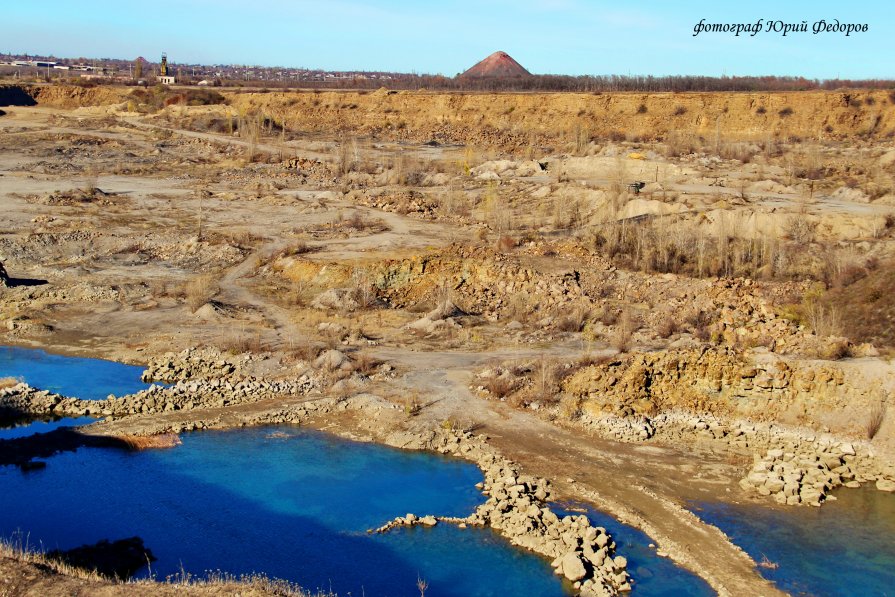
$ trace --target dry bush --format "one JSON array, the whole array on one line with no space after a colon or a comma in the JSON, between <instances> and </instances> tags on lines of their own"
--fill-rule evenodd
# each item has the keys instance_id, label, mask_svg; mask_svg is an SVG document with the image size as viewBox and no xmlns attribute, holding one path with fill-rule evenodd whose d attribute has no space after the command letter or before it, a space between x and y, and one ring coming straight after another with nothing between
<instances>
[{"instance_id":1,"label":"dry bush","mask_svg":"<svg viewBox=\"0 0 895 597\"><path fill-rule=\"evenodd\" d=\"M515 391L516 387L515 381L507 376L500 375L502 376L493 376L486 379L483 387L495 398L504 398L514 391Z\"/></svg>"},{"instance_id":2,"label":"dry bush","mask_svg":"<svg viewBox=\"0 0 895 597\"><path fill-rule=\"evenodd\" d=\"M214 276L210 274L207 274L198 276L186 284L184 291L185 300L187 305L191 312L194 312L214 297L220 290L218 283Z\"/></svg>"},{"instance_id":3,"label":"dry bush","mask_svg":"<svg viewBox=\"0 0 895 597\"><path fill-rule=\"evenodd\" d=\"M699 148L698 140L694 135L680 131L672 131L665 137L665 153L666 157L678 157L695 153Z\"/></svg>"},{"instance_id":4,"label":"dry bush","mask_svg":"<svg viewBox=\"0 0 895 597\"><path fill-rule=\"evenodd\" d=\"M311 253L319 250L319 247L312 246L303 240L298 240L271 254L269 261L276 261L277 259Z\"/></svg>"},{"instance_id":5,"label":"dry bush","mask_svg":"<svg viewBox=\"0 0 895 597\"><path fill-rule=\"evenodd\" d=\"M852 357L853 353L852 348L849 342L845 340L836 340L826 345L818 355L821 358L828 360L839 360Z\"/></svg>"},{"instance_id":6,"label":"dry bush","mask_svg":"<svg viewBox=\"0 0 895 597\"><path fill-rule=\"evenodd\" d=\"M367 309L373 306L377 303L378 297L372 282L366 269L362 267L355 267L352 272L351 285L351 297L357 302L359 309Z\"/></svg>"},{"instance_id":7,"label":"dry bush","mask_svg":"<svg viewBox=\"0 0 895 597\"><path fill-rule=\"evenodd\" d=\"M501 252L507 252L512 250L517 245L516 241L513 237L506 235L501 235L498 240L496 249Z\"/></svg>"},{"instance_id":8,"label":"dry bush","mask_svg":"<svg viewBox=\"0 0 895 597\"><path fill-rule=\"evenodd\" d=\"M400 403L402 404L404 413L409 416L417 416L422 410L423 406L417 394L413 393L405 396L400 399Z\"/></svg>"},{"instance_id":9,"label":"dry bush","mask_svg":"<svg viewBox=\"0 0 895 597\"><path fill-rule=\"evenodd\" d=\"M886 415L887 409L886 403L879 401L872 406L865 427L865 432L868 440L872 440L877 434L882 426Z\"/></svg>"},{"instance_id":10,"label":"dry bush","mask_svg":"<svg viewBox=\"0 0 895 597\"><path fill-rule=\"evenodd\" d=\"M634 333L639 327L639 322L630 309L627 308L622 311L612 337L612 346L621 352L626 352L630 350Z\"/></svg>"},{"instance_id":11,"label":"dry bush","mask_svg":"<svg viewBox=\"0 0 895 597\"><path fill-rule=\"evenodd\" d=\"M558 365L556 361L542 356L535 363L531 375L532 382L530 392L531 398L545 404L551 404L558 401L559 385L564 376L561 372L565 369Z\"/></svg>"},{"instance_id":12,"label":"dry bush","mask_svg":"<svg viewBox=\"0 0 895 597\"><path fill-rule=\"evenodd\" d=\"M772 237L749 238L739 234L738 220L731 215L719 214L709 228L687 216L646 217L636 221L608 222L593 229L591 241L595 250L609 259L619 268L654 273L670 273L700 277L706 276L799 279L810 278L821 279L823 262L819 253L797 250L795 242L789 244Z\"/></svg>"},{"instance_id":13,"label":"dry bush","mask_svg":"<svg viewBox=\"0 0 895 597\"><path fill-rule=\"evenodd\" d=\"M338 173L344 176L354 170L358 162L358 148L356 139L347 137L342 137L336 148L336 161Z\"/></svg>"},{"instance_id":14,"label":"dry bush","mask_svg":"<svg viewBox=\"0 0 895 597\"><path fill-rule=\"evenodd\" d=\"M259 354L264 352L268 352L269 348L263 339L260 332L253 335L245 332L233 332L222 340L220 348L224 351L234 355L249 353Z\"/></svg>"},{"instance_id":15,"label":"dry bush","mask_svg":"<svg viewBox=\"0 0 895 597\"><path fill-rule=\"evenodd\" d=\"M20 379L13 377L2 377L0 380L0 390L7 389L13 387L24 381Z\"/></svg>"},{"instance_id":16,"label":"dry bush","mask_svg":"<svg viewBox=\"0 0 895 597\"><path fill-rule=\"evenodd\" d=\"M367 376L373 375L384 362L366 353L361 352L353 356L351 363L353 371L360 374Z\"/></svg>"},{"instance_id":17,"label":"dry bush","mask_svg":"<svg viewBox=\"0 0 895 597\"><path fill-rule=\"evenodd\" d=\"M713 312L702 310L695 310L686 318L686 322L690 327L692 334L699 340L704 342L709 340L711 336L710 328L717 318L717 314Z\"/></svg>"},{"instance_id":18,"label":"dry bush","mask_svg":"<svg viewBox=\"0 0 895 597\"><path fill-rule=\"evenodd\" d=\"M612 326L618 321L618 311L607 304L602 304L595 317L596 320L600 321L603 325Z\"/></svg>"},{"instance_id":19,"label":"dry bush","mask_svg":"<svg viewBox=\"0 0 895 597\"><path fill-rule=\"evenodd\" d=\"M671 314L667 314L657 325L656 332L659 337L666 339L677 333L679 326L677 321Z\"/></svg>"},{"instance_id":20,"label":"dry bush","mask_svg":"<svg viewBox=\"0 0 895 597\"><path fill-rule=\"evenodd\" d=\"M874 344L877 348L890 349L895 346L895 326L891 325L895 318L895 268L887 261L867 271L867 275L849 285L840 287L834 286L817 300L834 308L839 315L841 327L854 342L868 342Z\"/></svg>"},{"instance_id":21,"label":"dry bush","mask_svg":"<svg viewBox=\"0 0 895 597\"><path fill-rule=\"evenodd\" d=\"M319 354L319 349L309 339L305 339L298 342L290 340L289 347L284 353L284 360L288 362L309 362L314 360Z\"/></svg>"},{"instance_id":22,"label":"dry bush","mask_svg":"<svg viewBox=\"0 0 895 597\"><path fill-rule=\"evenodd\" d=\"M808 297L802 305L802 311L805 319L809 327L818 337L839 336L842 330L841 321L839 310L835 305L825 303L818 298Z\"/></svg>"},{"instance_id":23,"label":"dry bush","mask_svg":"<svg viewBox=\"0 0 895 597\"><path fill-rule=\"evenodd\" d=\"M559 331L575 333L581 332L584 328L587 321L590 317L590 310L583 306L579 306L574 308L569 312L559 317L555 326Z\"/></svg>"}]
</instances>

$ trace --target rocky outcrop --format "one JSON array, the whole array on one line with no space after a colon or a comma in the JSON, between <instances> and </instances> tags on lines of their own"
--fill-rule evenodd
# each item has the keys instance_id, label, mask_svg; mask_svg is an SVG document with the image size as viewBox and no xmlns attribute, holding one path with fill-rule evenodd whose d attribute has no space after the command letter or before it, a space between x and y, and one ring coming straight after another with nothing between
<instances>
[{"instance_id":1,"label":"rocky outcrop","mask_svg":"<svg viewBox=\"0 0 895 597\"><path fill-rule=\"evenodd\" d=\"M871 404L885 395L885 388L878 384L867 383L857 368L830 361L801 361L786 359L764 351L747 352L718 346L693 349L677 349L615 356L603 363L585 367L563 381L563 391L580 402L581 410L596 420L610 414L622 417L641 416L651 417L676 410L721 415L745 416L758 420L779 420L780 415L795 405L810 404L832 410L864 406L869 410Z\"/></svg>"},{"instance_id":2,"label":"rocky outcrop","mask_svg":"<svg viewBox=\"0 0 895 597\"><path fill-rule=\"evenodd\" d=\"M2 262L0 262L0 286L5 287L9 285L9 277L4 267Z\"/></svg>"}]
</instances>

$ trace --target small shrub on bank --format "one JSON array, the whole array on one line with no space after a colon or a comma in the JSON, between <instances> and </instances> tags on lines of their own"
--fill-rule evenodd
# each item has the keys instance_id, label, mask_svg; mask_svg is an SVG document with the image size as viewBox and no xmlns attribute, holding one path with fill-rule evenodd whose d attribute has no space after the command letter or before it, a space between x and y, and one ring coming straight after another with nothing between
<instances>
[{"instance_id":1,"label":"small shrub on bank","mask_svg":"<svg viewBox=\"0 0 895 597\"><path fill-rule=\"evenodd\" d=\"M876 436L880 429L885 418L887 409L886 404L882 402L878 402L871 408L865 428L866 438L871 441Z\"/></svg>"}]
</instances>

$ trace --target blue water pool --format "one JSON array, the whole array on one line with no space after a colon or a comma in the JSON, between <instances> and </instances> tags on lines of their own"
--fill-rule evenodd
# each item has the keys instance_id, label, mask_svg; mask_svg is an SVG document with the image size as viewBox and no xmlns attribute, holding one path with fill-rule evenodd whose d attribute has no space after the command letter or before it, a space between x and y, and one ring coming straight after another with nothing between
<instances>
[{"instance_id":1,"label":"blue water pool","mask_svg":"<svg viewBox=\"0 0 895 597\"><path fill-rule=\"evenodd\" d=\"M628 569L634 580L632 595L646 597L695 597L712 596L716 594L707 583L695 575L677 566L670 560L657 555L655 549L648 546L653 541L643 532L622 523L610 516L589 506L577 503L568 503L561 509L557 509L559 514L585 514L594 526L605 527L616 543L616 554L624 556L628 562Z\"/></svg>"},{"instance_id":2,"label":"blue water pool","mask_svg":"<svg viewBox=\"0 0 895 597\"><path fill-rule=\"evenodd\" d=\"M36 349L2 346L0 350L0 378L7 377L19 378L36 388L47 390L67 396L85 399L104 399L110 394L121 396L139 391L148 387L140 378L144 368L105 360L63 356L49 353Z\"/></svg>"},{"instance_id":3,"label":"blue water pool","mask_svg":"<svg viewBox=\"0 0 895 597\"><path fill-rule=\"evenodd\" d=\"M6 426L0 426L0 440L12 439L24 437L37 433L44 433L64 427L73 427L90 424L98 420L91 417L66 417L53 420L38 420L32 421L22 424Z\"/></svg>"},{"instance_id":4,"label":"blue water pool","mask_svg":"<svg viewBox=\"0 0 895 597\"><path fill-rule=\"evenodd\" d=\"M483 498L473 487L483 476L471 463L436 456L347 441L323 433L288 427L186 433L179 448L131 453L109 449L85 449L51 458L46 469L25 474L13 467L0 467L0 534L9 536L19 530L28 535L32 545L63 549L107 539L141 536L157 558L151 570L160 579L183 570L198 574L217 569L236 574L258 572L298 582L305 587L331 589L342 595L418 595L417 578L430 583L425 595L563 595L567 592L544 559L515 548L487 529L461 529L448 525L398 530L384 535L368 535L366 530L409 512L462 516L470 513Z\"/></svg>"},{"instance_id":5,"label":"blue water pool","mask_svg":"<svg viewBox=\"0 0 895 597\"><path fill-rule=\"evenodd\" d=\"M759 567L761 574L793 595L831 596L895 596L895 496L872 488L850 489L843 488L835 493L838 499L819 508L789 508L713 503L696 503L691 507L701 518L719 527L757 561L766 560L778 568Z\"/></svg>"}]
</instances>

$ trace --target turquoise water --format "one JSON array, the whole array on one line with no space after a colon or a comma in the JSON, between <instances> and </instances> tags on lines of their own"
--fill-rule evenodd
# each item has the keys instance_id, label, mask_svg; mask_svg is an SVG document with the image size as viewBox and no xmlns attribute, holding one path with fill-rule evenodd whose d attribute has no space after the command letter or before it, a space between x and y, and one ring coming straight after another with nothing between
<instances>
[{"instance_id":1,"label":"turquoise water","mask_svg":"<svg viewBox=\"0 0 895 597\"><path fill-rule=\"evenodd\" d=\"M643 597L708 597L716 594L707 583L694 574L676 566L671 560L658 556L655 549L648 546L652 541L649 536L635 528L621 523L612 517L586 505L577 503L566 504L558 513L585 514L594 526L605 527L616 543L616 554L625 556L628 562L628 570L634 581L632 595Z\"/></svg>"},{"instance_id":2,"label":"turquoise water","mask_svg":"<svg viewBox=\"0 0 895 597\"><path fill-rule=\"evenodd\" d=\"M36 388L47 390L67 396L85 399L104 399L110 394L121 396L137 392L148 387L140 378L144 368L105 360L63 356L49 353L42 350L2 346L0 350L0 377L12 377L19 378Z\"/></svg>"},{"instance_id":3,"label":"turquoise water","mask_svg":"<svg viewBox=\"0 0 895 597\"><path fill-rule=\"evenodd\" d=\"M430 583L425 595L567 595L545 559L514 548L491 531L440 524L434 528L403 529L383 535L367 535L366 530L409 512L461 516L471 513L482 497L473 485L483 477L475 465L452 459L343 440L323 433L288 427L206 431L182 435L182 447L133 453L107 449L85 449L52 457L44 470L23 474L14 467L0 467L0 535L9 536L20 529L33 545L64 549L105 539L140 536L158 559L151 571L160 579L184 569L197 575L215 569L237 574L259 571L313 588L331 589L342 595L418 595L417 578Z\"/></svg>"},{"instance_id":4,"label":"turquoise water","mask_svg":"<svg viewBox=\"0 0 895 597\"><path fill-rule=\"evenodd\" d=\"M775 569L759 567L761 574L791 594L821 597L844 596L895 596L895 496L872 488L850 489L843 488L834 493L838 500L824 504L821 508L788 508L712 503L697 503L692 508L700 517L722 529L757 562L765 558L779 567Z\"/></svg>"}]
</instances>

